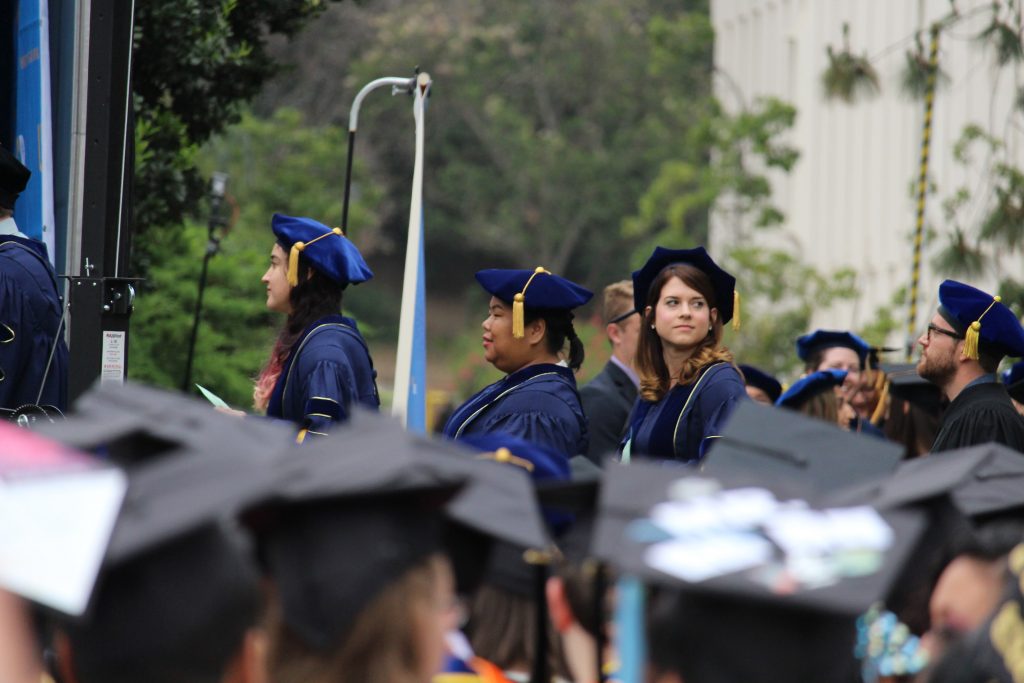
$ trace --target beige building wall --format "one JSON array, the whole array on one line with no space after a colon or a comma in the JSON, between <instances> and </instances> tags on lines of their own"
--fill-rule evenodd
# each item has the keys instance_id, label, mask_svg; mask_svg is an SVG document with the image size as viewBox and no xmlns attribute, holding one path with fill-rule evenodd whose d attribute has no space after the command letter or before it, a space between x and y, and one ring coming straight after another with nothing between
<instances>
[{"instance_id":1,"label":"beige building wall","mask_svg":"<svg viewBox=\"0 0 1024 683\"><path fill-rule=\"evenodd\" d=\"M711 0L711 13L715 32L716 92L725 106L733 112L763 96L775 96L796 105L798 119L789 141L802 152L792 175L772 175L775 201L787 217L780 234L759 236L767 243L784 244L826 271L850 266L857 271L860 296L854 303L816 311L815 326L858 329L901 287L909 286L916 201L912 194L919 167L923 103L909 100L899 88L899 76L916 32L922 30L927 49L929 25L949 12L949 0ZM987 24L987 15L979 15L944 34L940 44L940 66L950 78L936 98L933 122L930 175L940 194L927 197L927 221L940 232L947 230L940 201L964 184L976 195L991 197L991 188L986 185L983 158L967 171L953 161L952 149L966 123L975 122L1012 145L1018 165L1024 166L1021 156L1024 117L1010 123L1015 88L1012 68L997 71L992 54L972 40ZM820 81L828 62L826 45L841 49L843 23L849 23L851 47L870 56L882 83L881 95L851 104L825 102ZM923 327L934 308L938 283L948 275L934 271L931 257L940 246L938 239L926 243L916 326ZM720 213L712 218L711 249L719 254L753 230ZM973 284L991 291L1000 275L1022 276L1024 264L1005 261ZM979 6L991 6L988 0L958 0L957 5L964 15ZM977 201L967 213L974 229L984 213L984 204ZM903 342L903 329L889 341ZM907 315L905 308L897 313L902 321Z\"/></svg>"}]
</instances>

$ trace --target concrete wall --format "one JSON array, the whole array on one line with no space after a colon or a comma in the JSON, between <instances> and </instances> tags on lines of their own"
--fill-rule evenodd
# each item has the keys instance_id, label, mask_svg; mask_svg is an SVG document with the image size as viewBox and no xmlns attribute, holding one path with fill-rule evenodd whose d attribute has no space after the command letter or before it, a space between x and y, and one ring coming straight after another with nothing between
<instances>
[{"instance_id":1,"label":"concrete wall","mask_svg":"<svg viewBox=\"0 0 1024 683\"><path fill-rule=\"evenodd\" d=\"M927 50L929 25L949 13L949 0L711 0L715 33L716 93L731 112L750 105L760 96L776 96L796 106L799 118L789 140L803 155L791 176L772 175L775 201L787 216L783 234L761 237L769 243L784 243L825 270L851 266L858 274L859 300L815 313L815 326L858 329L901 287L909 286L916 201L912 195L919 164L924 103L910 100L900 90L899 77L916 32L920 30ZM927 222L940 234L949 230L940 201L966 184L977 197L967 214L969 227L975 229L991 196L982 157L968 170L954 163L952 150L966 123L977 123L996 136L1005 137L1018 165L1024 166L1021 153L1024 118L1017 114L1015 124L1009 121L1015 92L1013 68L997 70L993 56L972 39L987 25L989 15L983 11L941 35L939 65L951 79L937 94L933 118L930 176L939 191L927 198ZM850 24L850 44L856 53L867 53L881 78L881 95L851 104L825 102L820 79L828 63L826 45L841 49L843 23ZM941 245L939 237L926 244L917 322L922 328L935 307L937 284L949 274L935 272L930 258ZM721 253L752 229L722 215L712 217L712 253ZM1022 263L1007 259L973 284L992 292L999 276L1024 276ZM957 4L962 15L991 4L986 0L960 0ZM903 342L903 329L890 341Z\"/></svg>"}]
</instances>

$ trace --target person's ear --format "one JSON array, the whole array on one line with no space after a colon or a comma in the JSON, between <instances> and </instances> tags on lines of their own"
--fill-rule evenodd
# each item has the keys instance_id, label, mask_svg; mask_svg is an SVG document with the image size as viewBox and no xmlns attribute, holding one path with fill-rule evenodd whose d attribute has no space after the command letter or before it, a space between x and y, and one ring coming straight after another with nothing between
<instances>
[{"instance_id":1,"label":"person's ear","mask_svg":"<svg viewBox=\"0 0 1024 683\"><path fill-rule=\"evenodd\" d=\"M612 342L613 346L621 343L622 331L618 324L614 323L609 323L606 327L606 334L610 341Z\"/></svg>"},{"instance_id":2,"label":"person's ear","mask_svg":"<svg viewBox=\"0 0 1024 683\"><path fill-rule=\"evenodd\" d=\"M642 325L649 326L653 329L654 325L653 318L653 310L652 306L647 305L644 310L643 315Z\"/></svg>"},{"instance_id":3,"label":"person's ear","mask_svg":"<svg viewBox=\"0 0 1024 683\"><path fill-rule=\"evenodd\" d=\"M568 601L563 580L559 577L553 576L548 579L545 590L549 614L552 623L557 633L563 633L569 629L575 620L574 615Z\"/></svg>"},{"instance_id":4,"label":"person's ear","mask_svg":"<svg viewBox=\"0 0 1024 683\"><path fill-rule=\"evenodd\" d=\"M718 316L718 312L717 308L711 308L710 311L710 319L712 323L712 324L716 322Z\"/></svg>"},{"instance_id":5,"label":"person's ear","mask_svg":"<svg viewBox=\"0 0 1024 683\"><path fill-rule=\"evenodd\" d=\"M526 325L525 333L525 337L527 341L531 346L543 343L546 332L546 321L541 317Z\"/></svg>"}]
</instances>

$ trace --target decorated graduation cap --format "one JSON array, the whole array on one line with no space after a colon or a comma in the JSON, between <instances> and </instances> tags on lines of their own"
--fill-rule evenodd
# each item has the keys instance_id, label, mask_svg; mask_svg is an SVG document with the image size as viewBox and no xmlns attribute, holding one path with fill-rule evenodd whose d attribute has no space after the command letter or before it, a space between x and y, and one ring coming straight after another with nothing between
<instances>
[{"instance_id":1,"label":"decorated graduation cap","mask_svg":"<svg viewBox=\"0 0 1024 683\"><path fill-rule=\"evenodd\" d=\"M765 392L773 404L778 400L782 392L782 386L778 380L768 373L753 366L742 364L739 367L748 386L753 386Z\"/></svg>"},{"instance_id":2,"label":"decorated graduation cap","mask_svg":"<svg viewBox=\"0 0 1024 683\"><path fill-rule=\"evenodd\" d=\"M518 269L489 269L478 271L475 276L484 290L503 301L512 303L513 327L513 337L522 339L525 334L525 308L540 309L570 310L587 303L593 296L592 292L539 266L534 271Z\"/></svg>"},{"instance_id":3,"label":"decorated graduation cap","mask_svg":"<svg viewBox=\"0 0 1024 683\"><path fill-rule=\"evenodd\" d=\"M979 356L979 343L984 342L984 347L1002 355L1016 357L1024 356L1024 330L1011 310L1002 303L1000 296L993 296L971 286L952 280L946 280L939 286L939 313L964 339L962 357L977 360Z\"/></svg>"},{"instance_id":4,"label":"decorated graduation cap","mask_svg":"<svg viewBox=\"0 0 1024 683\"><path fill-rule=\"evenodd\" d=\"M830 369L826 370L813 372L803 377L791 385L776 401L775 406L793 409L797 409L809 400L821 393L842 385L848 373L844 370Z\"/></svg>"},{"instance_id":5,"label":"decorated graduation cap","mask_svg":"<svg viewBox=\"0 0 1024 683\"><path fill-rule=\"evenodd\" d=\"M275 213L272 219L272 229L280 246L289 253L288 268L288 282L293 287L298 284L299 254L303 255L314 268L342 287L351 284L358 284L371 279L373 274L355 245L345 237L341 228L330 228L311 218L287 216Z\"/></svg>"},{"instance_id":6,"label":"decorated graduation cap","mask_svg":"<svg viewBox=\"0 0 1024 683\"><path fill-rule=\"evenodd\" d=\"M635 463L608 467L603 478L594 553L628 576L659 588L648 603L649 618L636 620L636 625L649 624L650 661L656 670L676 671L689 683L732 681L849 681L856 665L853 655L856 617L878 600L885 598L903 565L910 559L909 548L924 529L924 516L914 512L880 512L868 506L824 507L807 500L784 498L761 486L736 487L681 469L669 469L657 464ZM620 587L620 609L630 609L631 596ZM629 638L635 634L623 633L620 620L616 637Z\"/></svg>"},{"instance_id":7,"label":"decorated graduation cap","mask_svg":"<svg viewBox=\"0 0 1024 683\"><path fill-rule=\"evenodd\" d=\"M31 173L12 153L0 145L0 208L12 210L19 194L24 191L29 181Z\"/></svg>"},{"instance_id":8,"label":"decorated graduation cap","mask_svg":"<svg viewBox=\"0 0 1024 683\"><path fill-rule=\"evenodd\" d=\"M801 486L804 490L822 493L835 490L860 482L866 482L893 471L903 455L902 447L894 443L840 429L837 425L796 413L747 401L739 403L716 445L702 463L701 470L711 476L717 476L721 473L747 472L763 481Z\"/></svg>"},{"instance_id":9,"label":"decorated graduation cap","mask_svg":"<svg viewBox=\"0 0 1024 683\"><path fill-rule=\"evenodd\" d=\"M1002 375L1002 381L1011 397L1016 401L1024 403L1024 361L1019 361L1010 368L1005 371Z\"/></svg>"},{"instance_id":10,"label":"decorated graduation cap","mask_svg":"<svg viewBox=\"0 0 1024 683\"><path fill-rule=\"evenodd\" d=\"M732 320L734 329L739 329L740 320L739 299L735 277L717 265L702 246L690 249L671 249L657 246L641 269L633 272L632 276L634 287L634 303L637 311L644 312L651 287L654 281L664 268L676 264L685 264L695 267L705 273L711 282L716 298L715 302L719 318L724 324Z\"/></svg>"},{"instance_id":11,"label":"decorated graduation cap","mask_svg":"<svg viewBox=\"0 0 1024 683\"><path fill-rule=\"evenodd\" d=\"M858 336L848 331L822 330L817 330L812 333L799 337L796 343L797 357L806 362L815 353L822 350L835 347L848 348L856 352L860 360L862 368L866 366L871 346Z\"/></svg>"}]
</instances>

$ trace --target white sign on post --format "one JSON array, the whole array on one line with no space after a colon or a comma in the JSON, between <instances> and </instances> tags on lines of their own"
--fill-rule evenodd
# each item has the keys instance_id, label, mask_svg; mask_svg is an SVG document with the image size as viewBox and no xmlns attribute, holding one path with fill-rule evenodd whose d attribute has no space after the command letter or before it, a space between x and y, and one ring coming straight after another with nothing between
<instances>
[{"instance_id":1,"label":"white sign on post","mask_svg":"<svg viewBox=\"0 0 1024 683\"><path fill-rule=\"evenodd\" d=\"M103 335L101 355L101 371L100 380L102 385L110 382L123 383L125 372L125 341L126 333L122 331L112 331L104 330Z\"/></svg>"}]
</instances>

